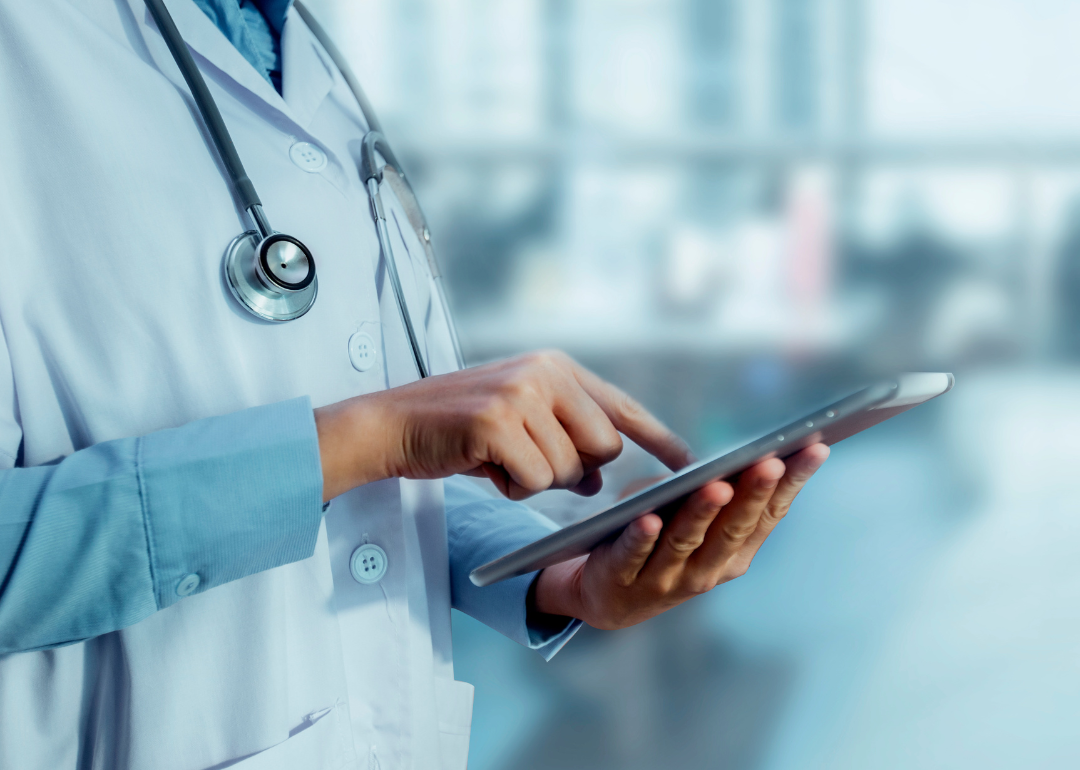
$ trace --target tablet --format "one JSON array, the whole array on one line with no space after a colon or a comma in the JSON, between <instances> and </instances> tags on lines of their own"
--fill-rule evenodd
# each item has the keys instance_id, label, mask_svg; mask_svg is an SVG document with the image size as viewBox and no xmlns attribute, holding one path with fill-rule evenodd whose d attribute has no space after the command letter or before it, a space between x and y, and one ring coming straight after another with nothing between
<instances>
[{"instance_id":1,"label":"tablet","mask_svg":"<svg viewBox=\"0 0 1080 770\"><path fill-rule=\"evenodd\" d=\"M562 562L587 553L599 544L616 536L636 518L679 500L712 481L732 478L747 468L772 457L785 458L815 443L834 444L944 393L952 388L955 379L949 373L909 373L873 385L806 416L734 451L693 464L675 474L600 512L473 570L469 577L475 585L482 587Z\"/></svg>"}]
</instances>

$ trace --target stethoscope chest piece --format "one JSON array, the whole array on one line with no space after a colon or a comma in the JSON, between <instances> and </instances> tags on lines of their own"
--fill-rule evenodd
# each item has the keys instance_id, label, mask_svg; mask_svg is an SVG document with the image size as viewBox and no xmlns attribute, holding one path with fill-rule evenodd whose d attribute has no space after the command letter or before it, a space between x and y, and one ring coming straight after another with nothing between
<instances>
[{"instance_id":1,"label":"stethoscope chest piece","mask_svg":"<svg viewBox=\"0 0 1080 770\"><path fill-rule=\"evenodd\" d=\"M227 248L223 264L224 276L231 293L242 306L256 316L268 321L281 322L293 320L305 314L313 305L317 296L318 284L313 257L305 246L294 237L276 233L262 239L259 232L252 230L237 236Z\"/></svg>"}]
</instances>

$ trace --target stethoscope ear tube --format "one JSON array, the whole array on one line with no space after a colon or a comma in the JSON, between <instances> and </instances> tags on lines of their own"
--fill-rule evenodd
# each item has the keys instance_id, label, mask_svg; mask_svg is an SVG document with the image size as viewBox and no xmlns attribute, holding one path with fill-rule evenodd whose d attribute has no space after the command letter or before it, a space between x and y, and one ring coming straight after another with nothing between
<instances>
[{"instance_id":1,"label":"stethoscope ear tube","mask_svg":"<svg viewBox=\"0 0 1080 770\"><path fill-rule=\"evenodd\" d=\"M398 169L390 167L383 167L382 179L391 189L397 198L413 230L417 233L426 256L429 268L447 327L447 332L453 348L458 369L465 369L465 364L453 316L450 310L443 283L442 275L434 251L429 227L410 184Z\"/></svg>"},{"instance_id":2,"label":"stethoscope ear tube","mask_svg":"<svg viewBox=\"0 0 1080 770\"><path fill-rule=\"evenodd\" d=\"M427 378L430 372L421 349L412 318L405 300L404 293L389 237L389 232L381 197L378 179L373 176L365 180L371 202L371 209L377 233L380 249L395 298L404 330L405 330L418 374L421 379Z\"/></svg>"},{"instance_id":3,"label":"stethoscope ear tube","mask_svg":"<svg viewBox=\"0 0 1080 770\"><path fill-rule=\"evenodd\" d=\"M419 346L405 302L386 226L386 217L380 193L380 183L385 180L397 196L412 227L419 237L426 256L438 299L441 305L458 367L465 368L463 357L430 239L430 233L414 193L385 137L377 131L369 131L362 140L359 173L368 191L382 252L415 358L417 369L422 379L428 376L428 368L420 354ZM386 166L380 166L377 155L382 155Z\"/></svg>"},{"instance_id":4,"label":"stethoscope ear tube","mask_svg":"<svg viewBox=\"0 0 1080 770\"><path fill-rule=\"evenodd\" d=\"M378 162L377 155L381 154L385 160L386 164L390 166L403 176L400 165L397 159L385 138L379 131L371 130L363 137L362 144L359 171L362 182L367 186L370 179L374 179L378 181L382 181L381 167Z\"/></svg>"}]
</instances>

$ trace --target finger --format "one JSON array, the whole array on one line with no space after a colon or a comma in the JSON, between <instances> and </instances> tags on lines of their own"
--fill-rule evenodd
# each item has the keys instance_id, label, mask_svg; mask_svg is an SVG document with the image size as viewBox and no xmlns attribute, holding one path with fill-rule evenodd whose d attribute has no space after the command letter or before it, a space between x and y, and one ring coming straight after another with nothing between
<instances>
[{"instance_id":1,"label":"finger","mask_svg":"<svg viewBox=\"0 0 1080 770\"><path fill-rule=\"evenodd\" d=\"M562 371L565 377L558 385L553 410L555 416L562 424L577 450L586 472L599 468L619 456L623 448L622 438L607 414L582 386L574 375L571 362Z\"/></svg>"},{"instance_id":2,"label":"finger","mask_svg":"<svg viewBox=\"0 0 1080 770\"><path fill-rule=\"evenodd\" d=\"M753 534L764 511L785 471L784 462L774 458L762 462L743 472L735 486L733 497L711 524L702 545L693 556L694 569L719 570L725 562L738 552L748 538Z\"/></svg>"},{"instance_id":3,"label":"finger","mask_svg":"<svg viewBox=\"0 0 1080 770\"><path fill-rule=\"evenodd\" d=\"M764 511L755 531L747 540L743 548L752 556L787 513L796 496L829 456L830 448L823 444L815 444L785 460L786 471Z\"/></svg>"},{"instance_id":4,"label":"finger","mask_svg":"<svg viewBox=\"0 0 1080 770\"><path fill-rule=\"evenodd\" d=\"M671 470L678 470L693 462L695 458L686 443L669 429L629 395L575 363L570 362L575 376L583 389L604 412L616 429L620 431L660 460Z\"/></svg>"},{"instance_id":5,"label":"finger","mask_svg":"<svg viewBox=\"0 0 1080 770\"><path fill-rule=\"evenodd\" d=\"M576 494L588 497L593 496L599 493L603 486L603 478L600 470L594 470L585 474L581 481L570 490Z\"/></svg>"},{"instance_id":6,"label":"finger","mask_svg":"<svg viewBox=\"0 0 1080 770\"><path fill-rule=\"evenodd\" d=\"M612 545L608 553L610 569L617 584L622 587L630 587L636 580L639 573L648 560L663 526L663 520L655 514L647 514L630 523Z\"/></svg>"},{"instance_id":7,"label":"finger","mask_svg":"<svg viewBox=\"0 0 1080 770\"><path fill-rule=\"evenodd\" d=\"M581 458L574 443L563 426L550 411L539 410L525 418L525 428L533 442L541 451L553 472L554 477L551 487L565 489L574 488L583 478L585 474Z\"/></svg>"},{"instance_id":8,"label":"finger","mask_svg":"<svg viewBox=\"0 0 1080 770\"><path fill-rule=\"evenodd\" d=\"M642 572L643 576L661 586L671 586L679 579L692 555L703 545L709 528L723 507L733 499L734 491L730 484L722 481L708 484L690 495L665 527L650 559Z\"/></svg>"},{"instance_id":9,"label":"finger","mask_svg":"<svg viewBox=\"0 0 1080 770\"><path fill-rule=\"evenodd\" d=\"M485 473L505 496L513 500L521 500L549 488L554 480L554 473L545 456L536 445L522 424L514 423L503 428L493 443L488 446L489 461L484 464Z\"/></svg>"}]
</instances>

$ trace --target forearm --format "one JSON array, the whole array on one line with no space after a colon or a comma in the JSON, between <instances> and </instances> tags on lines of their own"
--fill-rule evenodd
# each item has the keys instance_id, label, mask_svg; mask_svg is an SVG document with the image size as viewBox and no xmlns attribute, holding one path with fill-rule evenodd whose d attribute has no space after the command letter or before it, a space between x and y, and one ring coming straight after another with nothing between
<instances>
[{"instance_id":1,"label":"forearm","mask_svg":"<svg viewBox=\"0 0 1080 770\"><path fill-rule=\"evenodd\" d=\"M0 470L0 654L62 645L123 628L191 594L311 555L321 519L318 443L306 398L192 423L139 438L104 442L72 454L54 466Z\"/></svg>"}]
</instances>

